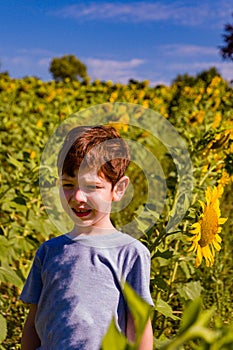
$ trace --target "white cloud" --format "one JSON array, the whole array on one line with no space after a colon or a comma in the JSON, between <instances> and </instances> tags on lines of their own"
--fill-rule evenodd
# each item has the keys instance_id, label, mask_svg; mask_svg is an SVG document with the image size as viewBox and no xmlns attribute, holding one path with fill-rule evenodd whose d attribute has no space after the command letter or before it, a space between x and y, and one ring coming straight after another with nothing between
<instances>
[{"instance_id":1,"label":"white cloud","mask_svg":"<svg viewBox=\"0 0 233 350\"><path fill-rule=\"evenodd\" d=\"M184 57L191 56L197 56L201 55L202 57L205 56L212 56L218 54L218 48L214 47L209 47L194 45L170 44L172 45L163 45L161 48L164 52L166 55L170 55L174 56L175 55L179 55Z\"/></svg>"},{"instance_id":2,"label":"white cloud","mask_svg":"<svg viewBox=\"0 0 233 350\"><path fill-rule=\"evenodd\" d=\"M219 67L219 70L224 78L229 81L232 81L233 79L233 64L229 62L230 63L220 63L218 67Z\"/></svg>"},{"instance_id":3,"label":"white cloud","mask_svg":"<svg viewBox=\"0 0 233 350\"><path fill-rule=\"evenodd\" d=\"M99 79L104 81L109 80L116 82L120 82L124 84L128 82L128 80L132 78L140 80L138 77L137 68L145 62L144 60L135 58L127 61L106 60L102 59L89 58L84 61L87 65L89 74L94 79Z\"/></svg>"},{"instance_id":4,"label":"white cloud","mask_svg":"<svg viewBox=\"0 0 233 350\"><path fill-rule=\"evenodd\" d=\"M16 67L18 66L26 68L26 67L31 68L39 66L46 66L48 67L50 62L52 58L56 56L56 53L52 52L52 51L40 48L24 49L26 48L18 48L14 54L15 55L7 56L8 55L2 56L2 62L7 65L15 66Z\"/></svg>"},{"instance_id":5,"label":"white cloud","mask_svg":"<svg viewBox=\"0 0 233 350\"><path fill-rule=\"evenodd\" d=\"M96 59L90 58L86 60L94 67L100 69L98 68L103 68L103 64L104 66L104 70L107 66L107 68L114 69L126 69L139 66L140 65L145 62L143 61L145 60L137 59L132 59L129 61L122 61L110 60Z\"/></svg>"},{"instance_id":6,"label":"white cloud","mask_svg":"<svg viewBox=\"0 0 233 350\"><path fill-rule=\"evenodd\" d=\"M34 55L30 49L26 54L26 51L20 49L13 55L9 56L5 55L1 57L1 61L2 65L1 70L7 70L11 76L17 78L21 78L25 76L37 76L43 79L49 79L49 63L51 58L40 56ZM20 52L24 52L24 54L20 54Z\"/></svg>"},{"instance_id":7,"label":"white cloud","mask_svg":"<svg viewBox=\"0 0 233 350\"><path fill-rule=\"evenodd\" d=\"M18 68L18 67L31 69L40 66L44 66L49 67L49 65L51 58L39 58L39 57L35 59L35 57L28 55L17 55L12 57L4 56L2 60L3 64L4 63L5 67L6 65Z\"/></svg>"},{"instance_id":8,"label":"white cloud","mask_svg":"<svg viewBox=\"0 0 233 350\"><path fill-rule=\"evenodd\" d=\"M208 17L208 22L213 21L212 25L222 25L233 9L228 0L223 0L216 4L209 1L199 3L197 2L187 3L179 1L167 2L163 1L149 2L145 1L128 3L122 2L94 2L87 4L84 3L72 5L68 5L53 12L52 14L65 18L72 18L84 21L99 20L104 21L114 20L120 22L124 21L137 22L170 20L183 25L198 25L205 22Z\"/></svg>"},{"instance_id":9,"label":"white cloud","mask_svg":"<svg viewBox=\"0 0 233 350\"><path fill-rule=\"evenodd\" d=\"M215 66L215 67L221 63L214 61L204 61L206 62L197 61L195 62L191 62L177 63L173 63L169 66L172 70L175 69L182 70L182 71L186 70L191 72L199 68L201 69L199 70L208 69Z\"/></svg>"},{"instance_id":10,"label":"white cloud","mask_svg":"<svg viewBox=\"0 0 233 350\"><path fill-rule=\"evenodd\" d=\"M33 62L30 57L24 56L17 56L9 58L6 60L13 65L24 67L32 66L33 64Z\"/></svg>"},{"instance_id":11,"label":"white cloud","mask_svg":"<svg viewBox=\"0 0 233 350\"><path fill-rule=\"evenodd\" d=\"M40 66L49 68L52 58L43 58L38 60L38 65Z\"/></svg>"},{"instance_id":12,"label":"white cloud","mask_svg":"<svg viewBox=\"0 0 233 350\"><path fill-rule=\"evenodd\" d=\"M163 79L160 79L156 80L150 81L150 85L151 87L161 85L169 86L170 85L170 81L168 78L167 80Z\"/></svg>"},{"instance_id":13,"label":"white cloud","mask_svg":"<svg viewBox=\"0 0 233 350\"><path fill-rule=\"evenodd\" d=\"M18 50L19 56L12 59L11 60L12 64L18 64L17 59L20 63L21 60L23 62L24 66L33 67L45 67L48 69L50 64L53 57L57 57L57 53L53 52L53 51L41 48L36 48L28 49L22 48Z\"/></svg>"}]
</instances>

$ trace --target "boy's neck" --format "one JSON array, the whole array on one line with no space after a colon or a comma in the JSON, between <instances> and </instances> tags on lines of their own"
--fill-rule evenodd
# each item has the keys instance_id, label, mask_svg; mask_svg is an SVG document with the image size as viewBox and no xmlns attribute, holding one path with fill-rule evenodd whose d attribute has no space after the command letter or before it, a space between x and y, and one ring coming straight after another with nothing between
<instances>
[{"instance_id":1,"label":"boy's neck","mask_svg":"<svg viewBox=\"0 0 233 350\"><path fill-rule=\"evenodd\" d=\"M114 233L112 232L116 231L115 227L114 227L111 222L108 226L103 228L103 227L90 226L86 227L74 226L73 230L71 231L67 234L70 238L74 238L80 235L84 235L91 236L96 235L94 236L100 235L104 235Z\"/></svg>"}]
</instances>

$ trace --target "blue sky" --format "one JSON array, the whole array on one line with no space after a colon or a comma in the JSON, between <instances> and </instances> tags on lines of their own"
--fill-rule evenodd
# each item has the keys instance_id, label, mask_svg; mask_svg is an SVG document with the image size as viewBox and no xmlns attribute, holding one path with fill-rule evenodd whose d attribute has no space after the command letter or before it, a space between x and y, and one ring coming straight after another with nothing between
<instances>
[{"instance_id":1,"label":"blue sky","mask_svg":"<svg viewBox=\"0 0 233 350\"><path fill-rule=\"evenodd\" d=\"M115 82L127 83L129 79L148 80L154 85L162 83L169 84L179 74L189 73L193 75L205 69L215 66L226 80L233 80L233 62L222 61L217 47L223 43L222 35L224 31L224 24L232 21L233 4L231 0L192 0L125 1L118 1L102 0L98 1L70 0L0 0L0 37L1 41L0 52L1 71L7 70L13 78L35 75L43 80L53 79L48 70L52 57L60 57L66 54L73 54L86 64L88 73L92 80L99 79L104 81L111 80Z\"/></svg>"}]
</instances>

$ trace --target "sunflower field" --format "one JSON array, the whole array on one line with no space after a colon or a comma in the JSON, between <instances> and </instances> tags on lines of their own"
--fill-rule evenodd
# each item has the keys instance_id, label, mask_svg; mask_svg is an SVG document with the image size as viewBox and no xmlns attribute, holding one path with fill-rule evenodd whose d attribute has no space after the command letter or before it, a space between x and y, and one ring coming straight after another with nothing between
<instances>
[{"instance_id":1,"label":"sunflower field","mask_svg":"<svg viewBox=\"0 0 233 350\"><path fill-rule=\"evenodd\" d=\"M146 230L143 222L138 219L138 228L142 233L140 240L147 246L151 253L151 291L155 306L151 316L154 330L154 348L171 350L180 349L233 349L233 203L232 199L233 185L233 89L214 69L196 77L179 76L170 86L159 85L152 88L148 80L141 82L130 80L128 84L85 80L81 82L67 79L63 82L44 82L34 77L26 77L22 79L13 79L8 74L0 73L1 160L1 201L0 265L0 349L20 349L22 327L29 308L19 301L19 296L28 273L36 250L42 242L58 234L56 228L50 220L42 200L39 185L39 172L41 157L48 140L58 126L74 113L99 105L118 102L135 104L136 112L142 107L156 112L169 121L185 141L192 163L192 174L194 181L191 200L183 219L171 230L166 230L166 224L175 212L174 202L180 201L175 196L177 184L180 180L173 161L168 157L162 146L154 145L143 131L137 134L127 126L128 120L127 112L120 104L119 132L148 146L152 152L159 149L159 160L166 178L167 188L166 203L158 218L156 208L145 201L146 182L143 178L143 173L134 165L129 171L131 182L136 183L139 195L135 197L135 205L128 208L127 217L134 217L143 205L147 207L147 213L156 217L156 223ZM120 227L125 218L115 212L112 218L113 222Z\"/></svg>"}]
</instances>

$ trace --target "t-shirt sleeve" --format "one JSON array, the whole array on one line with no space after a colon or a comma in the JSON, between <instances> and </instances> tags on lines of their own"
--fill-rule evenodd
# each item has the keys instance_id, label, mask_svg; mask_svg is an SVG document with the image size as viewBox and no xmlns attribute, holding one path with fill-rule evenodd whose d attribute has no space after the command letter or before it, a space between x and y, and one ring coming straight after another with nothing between
<instances>
[{"instance_id":1,"label":"t-shirt sleeve","mask_svg":"<svg viewBox=\"0 0 233 350\"><path fill-rule=\"evenodd\" d=\"M41 263L38 254L36 254L30 271L25 284L23 288L22 292L20 296L20 299L26 303L37 304L39 300L42 288L41 269Z\"/></svg>"},{"instance_id":2,"label":"t-shirt sleeve","mask_svg":"<svg viewBox=\"0 0 233 350\"><path fill-rule=\"evenodd\" d=\"M154 306L150 291L150 268L151 264L150 255L149 249L148 251L147 248L143 246L143 250L142 248L138 253L137 251L136 257L128 274L126 278L126 282L130 284L131 287L135 290L137 294L143 298L149 305Z\"/></svg>"}]
</instances>

